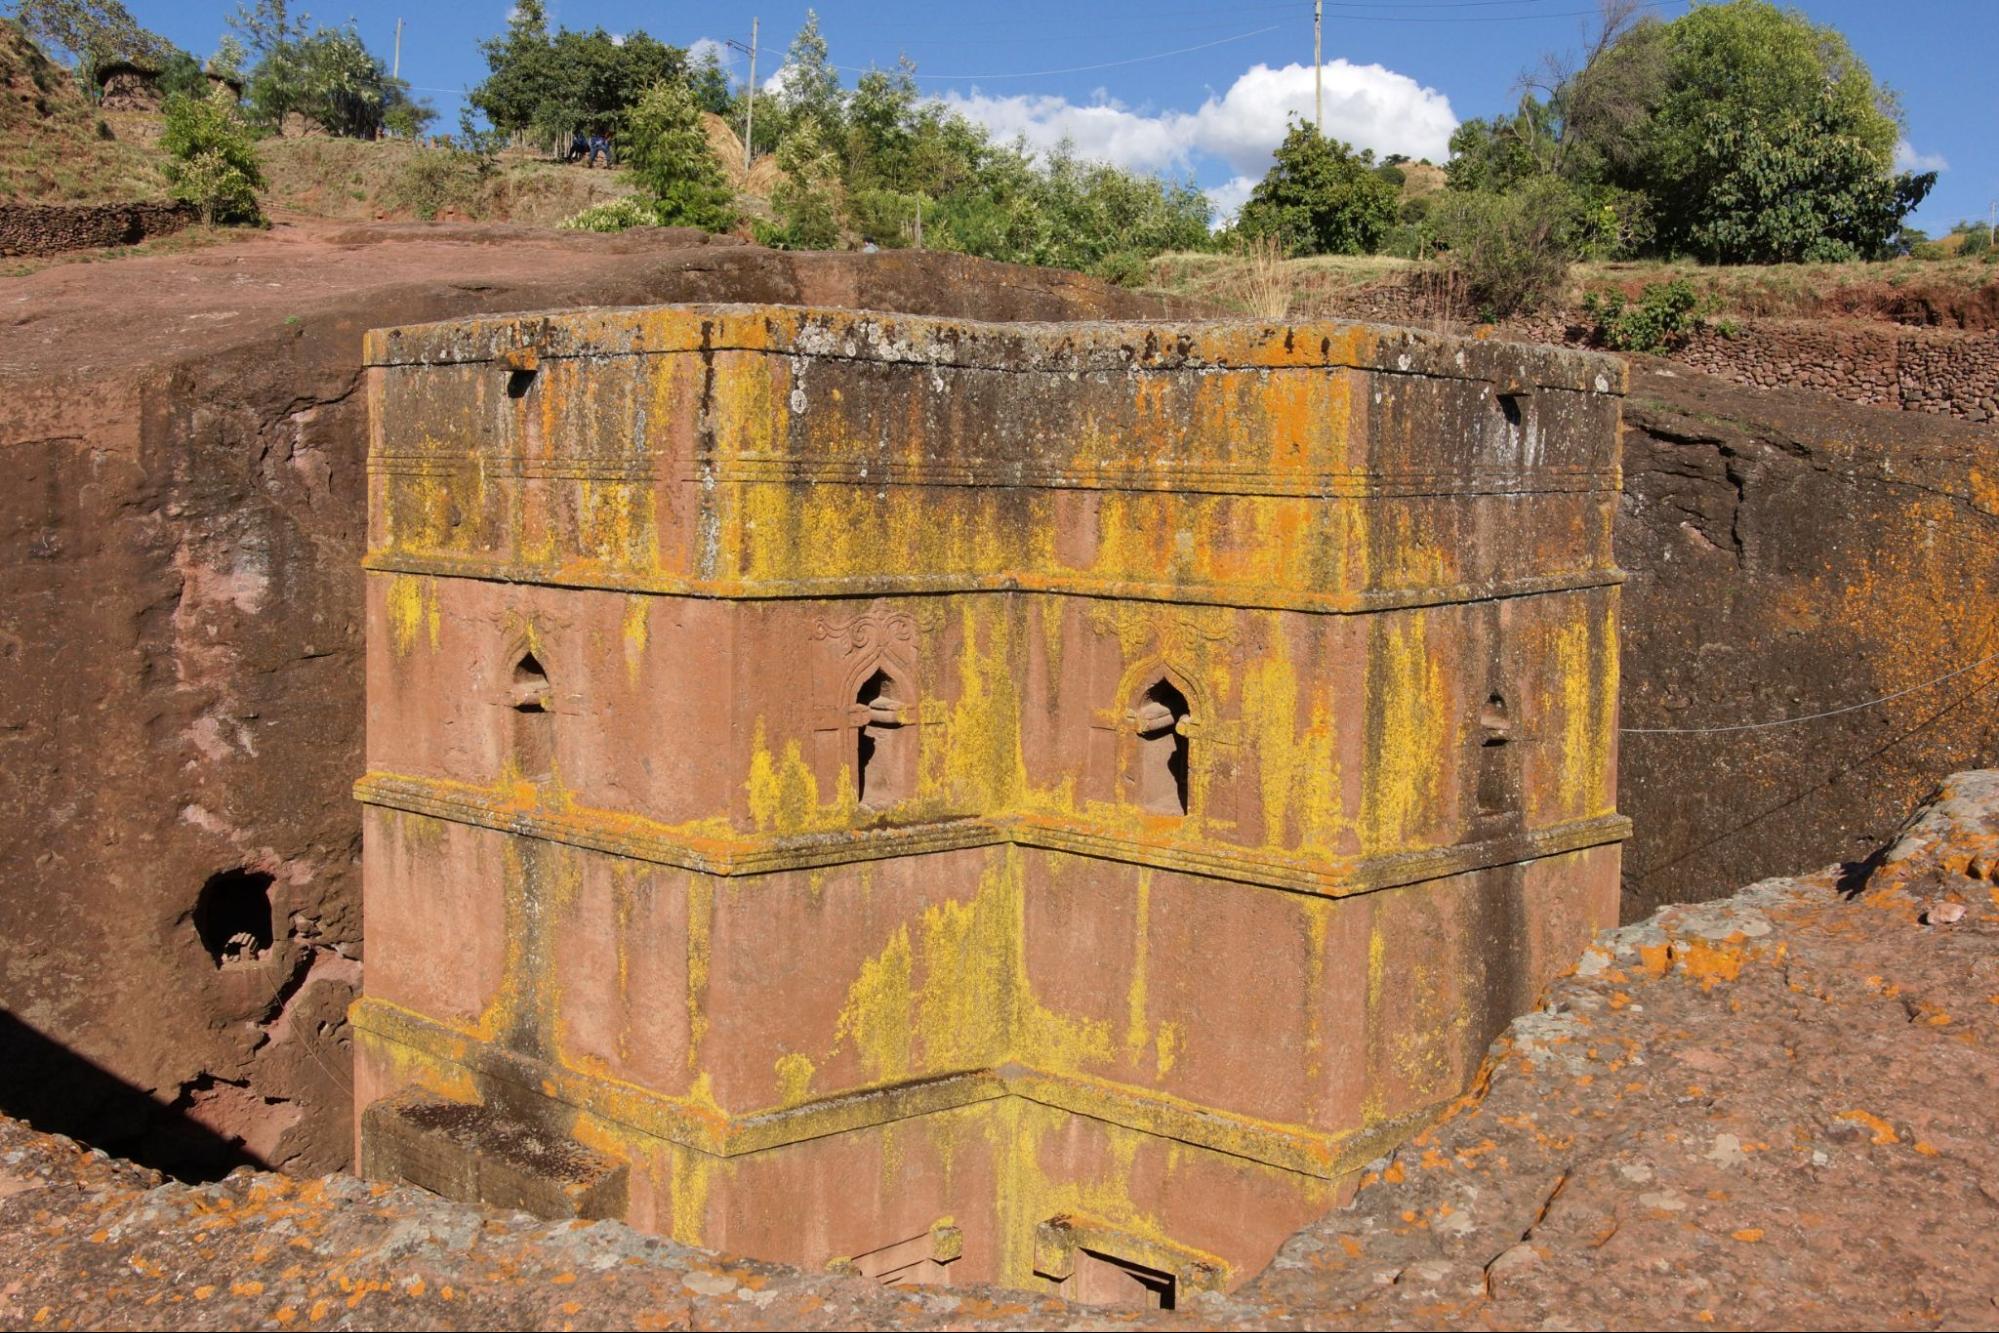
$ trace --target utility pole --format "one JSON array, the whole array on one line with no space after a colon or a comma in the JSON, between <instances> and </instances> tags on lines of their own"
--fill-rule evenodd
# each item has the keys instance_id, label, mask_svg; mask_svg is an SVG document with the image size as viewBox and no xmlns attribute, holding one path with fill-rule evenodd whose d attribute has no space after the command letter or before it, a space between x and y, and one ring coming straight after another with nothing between
<instances>
[{"instance_id":1,"label":"utility pole","mask_svg":"<svg viewBox=\"0 0 1999 1333\"><path fill-rule=\"evenodd\" d=\"M751 38L747 45L732 39L727 39L726 45L734 50L746 52L749 58L749 74L745 94L746 106L745 125L743 134L744 156L744 169L747 174L752 164L753 152L754 101L756 88L756 66L758 42L758 19L753 16Z\"/></svg>"},{"instance_id":2,"label":"utility pole","mask_svg":"<svg viewBox=\"0 0 1999 1333\"><path fill-rule=\"evenodd\" d=\"M1322 49L1321 40L1322 34L1323 0L1315 0L1314 36L1315 129L1322 137L1323 131L1322 75Z\"/></svg>"},{"instance_id":3,"label":"utility pole","mask_svg":"<svg viewBox=\"0 0 1999 1333\"><path fill-rule=\"evenodd\" d=\"M392 68L392 78L399 78L400 58L400 52L404 22L403 18L397 17L394 44L394 56Z\"/></svg>"}]
</instances>

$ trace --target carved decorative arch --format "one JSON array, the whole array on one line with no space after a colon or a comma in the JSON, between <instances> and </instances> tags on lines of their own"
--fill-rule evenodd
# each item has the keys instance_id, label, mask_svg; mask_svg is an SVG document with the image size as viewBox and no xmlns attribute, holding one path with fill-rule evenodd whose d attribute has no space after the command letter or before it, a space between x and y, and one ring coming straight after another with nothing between
<instances>
[{"instance_id":1,"label":"carved decorative arch","mask_svg":"<svg viewBox=\"0 0 1999 1333\"><path fill-rule=\"evenodd\" d=\"M533 633L521 632L510 636L499 666L496 695L506 719L501 751L505 765L519 776L536 782L552 778L555 766L555 676L545 647Z\"/></svg>"}]
</instances>

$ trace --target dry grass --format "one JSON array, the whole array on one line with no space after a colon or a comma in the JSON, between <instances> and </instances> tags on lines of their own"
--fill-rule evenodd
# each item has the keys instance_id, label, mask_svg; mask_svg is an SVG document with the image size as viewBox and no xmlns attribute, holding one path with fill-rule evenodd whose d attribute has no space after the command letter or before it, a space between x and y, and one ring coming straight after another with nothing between
<instances>
[{"instance_id":1,"label":"dry grass","mask_svg":"<svg viewBox=\"0 0 1999 1333\"><path fill-rule=\"evenodd\" d=\"M316 136L265 139L258 148L267 183L266 206L283 213L336 220L413 219L505 221L547 227L583 209L634 192L621 172L559 163L528 155L503 155L495 170L480 172L468 157L398 141L365 141Z\"/></svg>"},{"instance_id":2,"label":"dry grass","mask_svg":"<svg viewBox=\"0 0 1999 1333\"><path fill-rule=\"evenodd\" d=\"M1251 253L1173 252L1156 257L1150 265L1149 288L1191 298L1202 305L1272 318L1295 309L1308 310L1329 294L1360 287L1403 273L1414 267L1411 262L1383 256L1325 256L1287 260L1273 252L1261 256ZM1281 294L1283 310L1275 312Z\"/></svg>"},{"instance_id":3,"label":"dry grass","mask_svg":"<svg viewBox=\"0 0 1999 1333\"><path fill-rule=\"evenodd\" d=\"M1281 319L1288 314L1294 299L1290 278L1285 269L1287 260L1281 243L1275 237L1261 236L1247 241L1240 255L1241 265L1232 272L1233 300L1247 312L1269 319Z\"/></svg>"},{"instance_id":4,"label":"dry grass","mask_svg":"<svg viewBox=\"0 0 1999 1333\"><path fill-rule=\"evenodd\" d=\"M167 191L157 153L144 143L131 141L100 118L66 71L49 62L12 22L0 20L0 198L23 202L66 203L122 202L165 198Z\"/></svg>"}]
</instances>

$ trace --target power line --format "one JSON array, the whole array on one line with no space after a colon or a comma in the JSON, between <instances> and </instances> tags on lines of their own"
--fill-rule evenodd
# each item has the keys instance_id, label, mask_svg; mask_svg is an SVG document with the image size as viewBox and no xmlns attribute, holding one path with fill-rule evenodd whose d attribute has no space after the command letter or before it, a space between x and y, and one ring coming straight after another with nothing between
<instances>
[{"instance_id":1,"label":"power line","mask_svg":"<svg viewBox=\"0 0 1999 1333\"><path fill-rule=\"evenodd\" d=\"M1705 727L1679 728L1619 728L1623 734L1709 734L1766 729L1815 721L1872 708L1916 693L1968 673L1999 658L1999 653L1993 653L1964 666L1959 667L1922 683L1884 696L1847 706L1799 716L1758 722Z\"/></svg>"},{"instance_id":2,"label":"power line","mask_svg":"<svg viewBox=\"0 0 1999 1333\"><path fill-rule=\"evenodd\" d=\"M1284 25L1269 26L1204 43L1148 55L1072 67L1023 72L937 75L917 73L912 77L937 81L991 80L1043 77L1088 72L1149 62L1190 53L1244 40L1278 30ZM831 67L842 72L869 73L873 67L836 66Z\"/></svg>"}]
</instances>

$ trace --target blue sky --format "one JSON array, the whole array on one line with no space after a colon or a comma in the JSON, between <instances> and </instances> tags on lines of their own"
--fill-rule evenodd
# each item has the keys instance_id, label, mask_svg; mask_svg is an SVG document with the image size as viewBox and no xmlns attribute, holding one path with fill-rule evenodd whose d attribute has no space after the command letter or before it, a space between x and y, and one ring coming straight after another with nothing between
<instances>
[{"instance_id":1,"label":"blue sky","mask_svg":"<svg viewBox=\"0 0 1999 1333\"><path fill-rule=\"evenodd\" d=\"M904 52L917 62L922 87L1005 134L1023 133L1039 147L1067 135L1082 152L1136 168L1193 177L1226 206L1263 172L1289 110L1309 112L1312 95L1312 0L1242 0L1238 2L1009 0L997 5L942 5L911 0L825 0L816 5L834 62L851 71L892 64ZM1595 0L1327 0L1325 48L1326 130L1366 146L1441 160L1453 124L1512 106L1519 77L1549 53L1579 46ZM1967 216L1982 219L1999 195L1999 135L1994 134L1994 60L1999 57L1999 4L1988 0L1806 0L1796 7L1844 32L1879 80L1897 92L1907 121L1906 161L1941 170L1937 188L1914 220L1935 232ZM388 55L398 14L405 19L401 72L439 107L442 129L455 126L463 92L485 74L475 41L504 29L508 0L421 6L406 0L338 0L311 12L321 23L353 20L368 43ZM674 44L748 38L752 14L761 20L760 84L773 73L805 14L805 4L640 3L636 0L551 0L552 17L564 26L626 32L638 27ZM233 4L211 0L127 0L139 20L201 56L213 51ZM1685 11L1685 0L1660 0L1650 11L1667 18Z\"/></svg>"}]
</instances>

